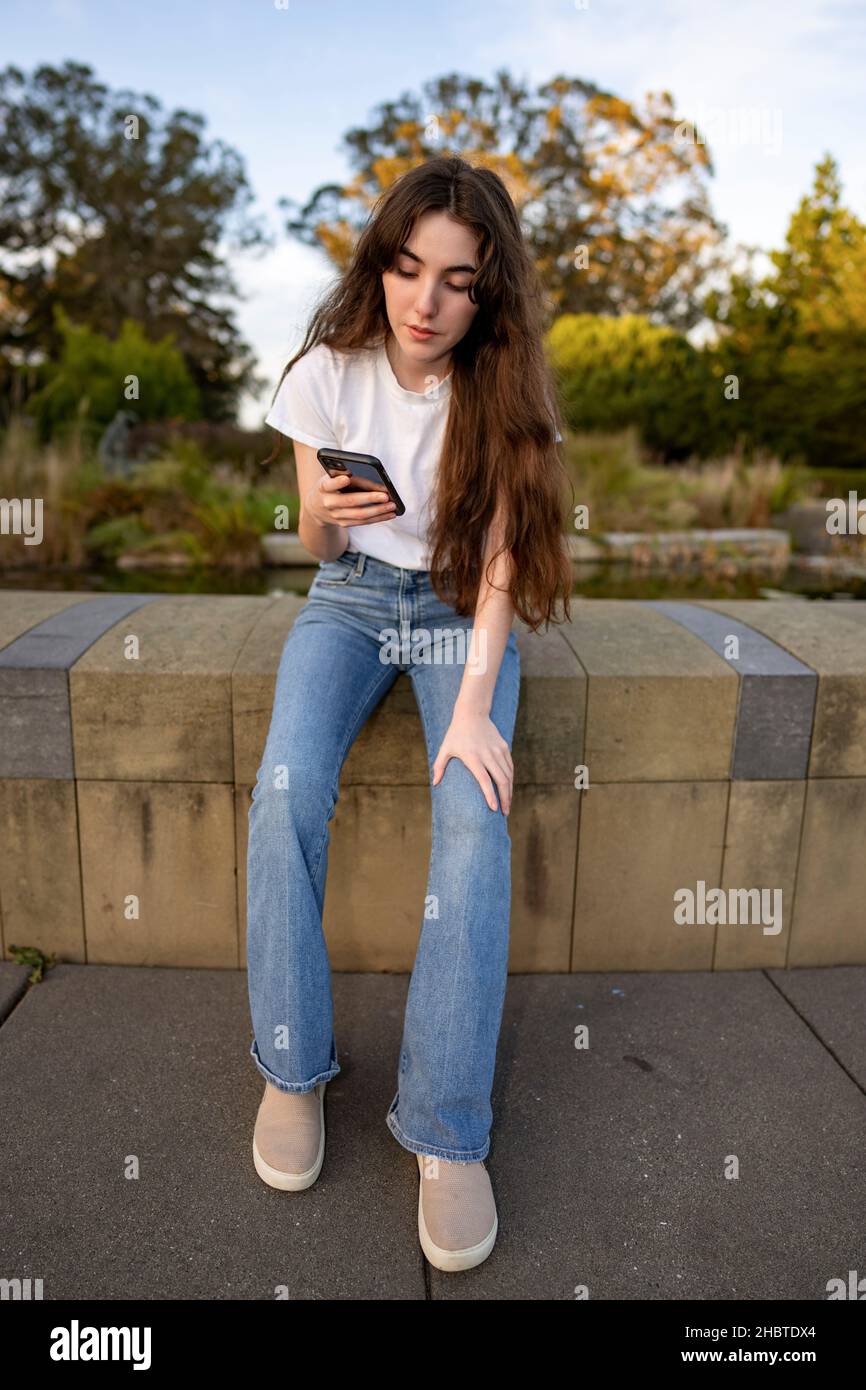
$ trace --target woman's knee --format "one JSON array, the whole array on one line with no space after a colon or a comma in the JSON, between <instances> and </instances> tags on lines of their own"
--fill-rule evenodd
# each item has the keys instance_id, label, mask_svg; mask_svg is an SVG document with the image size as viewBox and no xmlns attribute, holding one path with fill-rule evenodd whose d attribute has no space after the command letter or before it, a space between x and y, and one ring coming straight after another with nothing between
<instances>
[{"instance_id":1,"label":"woman's knee","mask_svg":"<svg viewBox=\"0 0 866 1390\"><path fill-rule=\"evenodd\" d=\"M330 820L334 813L337 791L307 765L276 763L261 766L253 789L250 809L269 821L282 826L319 823L322 819Z\"/></svg>"},{"instance_id":2,"label":"woman's knee","mask_svg":"<svg viewBox=\"0 0 866 1390\"><path fill-rule=\"evenodd\" d=\"M507 818L502 811L497 785L491 777L492 794L497 810L492 810L477 778L462 762L452 759L447 766L441 782L432 788L433 806L433 827L436 834L471 844L485 838L508 835ZM461 771L448 777L455 762Z\"/></svg>"}]
</instances>

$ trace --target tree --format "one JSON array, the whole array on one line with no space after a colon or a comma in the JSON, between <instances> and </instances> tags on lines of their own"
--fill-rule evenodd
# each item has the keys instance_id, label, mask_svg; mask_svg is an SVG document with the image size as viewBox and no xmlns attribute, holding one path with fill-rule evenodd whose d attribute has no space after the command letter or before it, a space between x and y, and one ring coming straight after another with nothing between
<instances>
[{"instance_id":1,"label":"tree","mask_svg":"<svg viewBox=\"0 0 866 1390\"><path fill-rule=\"evenodd\" d=\"M707 312L721 330L715 355L725 372L738 376L740 400L734 404L744 436L756 443L768 443L786 457L800 457L813 465L866 466L866 226L842 204L842 189L836 162L828 153L816 166L813 186L792 215L783 249L769 253L773 270L759 278L751 268L733 277L726 293L714 292L706 301Z\"/></svg>"},{"instance_id":2,"label":"tree","mask_svg":"<svg viewBox=\"0 0 866 1390\"><path fill-rule=\"evenodd\" d=\"M684 137L669 92L647 95L644 111L587 81L558 76L532 93L501 69L493 84L454 73L426 83L420 96L410 92L377 107L372 126L349 130L343 141L354 176L345 184L322 184L302 207L289 198L279 204L291 212L286 229L308 244L321 247L340 269L345 265L357 233L377 197L401 173L437 153L452 152L493 168L502 176L517 206L554 312L646 313L658 321L688 329L702 316L696 293L707 271L717 262L723 230L710 213L703 178L713 172L705 143Z\"/></svg>"},{"instance_id":3,"label":"tree","mask_svg":"<svg viewBox=\"0 0 866 1390\"><path fill-rule=\"evenodd\" d=\"M251 196L240 155L222 142L205 143L202 117L180 109L166 116L156 98L127 91L110 92L88 66L69 61L63 67L39 66L30 78L12 65L0 73L0 239L6 253L0 264L0 354L7 368L55 357L63 347L54 310L60 305L72 320L113 339L127 318L138 322L146 339L156 343L171 333L201 396L204 415L212 420L232 417L241 391L263 385L254 375L252 350L239 336L232 309L220 303L239 294L217 245L226 236L240 250L268 244L260 227L245 215Z\"/></svg>"}]
</instances>

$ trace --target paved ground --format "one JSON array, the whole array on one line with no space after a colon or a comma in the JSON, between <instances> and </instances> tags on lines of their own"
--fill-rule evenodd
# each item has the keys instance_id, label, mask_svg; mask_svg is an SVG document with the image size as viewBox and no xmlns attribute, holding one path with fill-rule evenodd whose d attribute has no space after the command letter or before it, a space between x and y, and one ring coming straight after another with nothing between
<instances>
[{"instance_id":1,"label":"paved ground","mask_svg":"<svg viewBox=\"0 0 866 1390\"><path fill-rule=\"evenodd\" d=\"M253 1167L250 1138L263 1084L248 1053L251 1036L244 972L60 965L29 990L24 967L0 963L0 1277L42 1278L44 1299L271 1299L280 1284L296 1299L573 1299L575 1287L586 1284L591 1299L826 1299L827 1280L866 1274L866 967L756 972L512 976L500 1038L489 1166L499 1209L500 1235L492 1256L476 1270L448 1276L427 1265L417 1240L417 1160L392 1138L383 1121L393 1094L408 976L372 974L334 976L335 1025L341 1073L326 1090L327 1151L321 1179L303 1194L279 1193L262 1184ZM589 1025L590 1048L575 1049L574 1029ZM123 1176L132 1154L138 1159L138 1179ZM725 1178L734 1155L740 1177Z\"/></svg>"}]
</instances>

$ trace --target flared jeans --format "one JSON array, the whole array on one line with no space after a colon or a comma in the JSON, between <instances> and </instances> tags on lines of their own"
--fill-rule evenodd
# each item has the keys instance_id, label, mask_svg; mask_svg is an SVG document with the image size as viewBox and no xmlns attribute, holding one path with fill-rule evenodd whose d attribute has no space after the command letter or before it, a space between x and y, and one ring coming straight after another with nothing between
<instances>
[{"instance_id":1,"label":"flared jeans","mask_svg":"<svg viewBox=\"0 0 866 1390\"><path fill-rule=\"evenodd\" d=\"M278 1090L304 1093L339 1073L333 1018L330 962L322 925L330 832L344 761L361 728L402 671L410 677L423 723L429 774L449 726L465 670L474 618L461 616L434 593L427 571L408 570L348 548L338 559L320 564L309 594L286 639L278 668L271 722L248 813L247 904L248 989L254 1037L249 1050L260 1073ZM476 776L454 755L431 794L432 845L425 903L419 903L420 934L408 992L395 1093L384 1122L405 1149L453 1161L480 1161L489 1153L492 1118L491 1094L507 979L511 886L511 845L506 814L489 808ZM520 660L514 632L508 634L489 716L511 748L519 698ZM395 847L383 845L382 873Z\"/></svg>"}]
</instances>

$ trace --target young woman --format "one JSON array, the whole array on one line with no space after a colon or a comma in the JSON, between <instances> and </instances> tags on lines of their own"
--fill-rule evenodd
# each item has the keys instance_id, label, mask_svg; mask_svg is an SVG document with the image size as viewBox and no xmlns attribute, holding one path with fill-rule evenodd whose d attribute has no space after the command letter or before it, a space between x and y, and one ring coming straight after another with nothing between
<instances>
[{"instance_id":1,"label":"young woman","mask_svg":"<svg viewBox=\"0 0 866 1390\"><path fill-rule=\"evenodd\" d=\"M543 353L541 291L507 189L491 170L443 156L405 173L382 195L362 232L348 268L313 316L302 348L284 370L267 422L293 440L301 501L299 537L322 562L279 661L271 724L249 811L247 954L254 1062L266 1082L252 1143L256 1170L270 1186L297 1191L315 1182L324 1159L324 1087L339 1071L334 1036L329 958L322 928L329 834L343 762L360 729L402 671L411 677L423 725L431 777L432 849L423 922L407 1000L395 1095L385 1119L392 1134L419 1162L419 1236L426 1257L441 1270L469 1269L491 1253L499 1221L484 1160L489 1150L495 1056L506 987L510 909L510 813L514 775L511 746L519 696L519 653L512 625L515 614L534 631L550 622L560 596L568 616L571 568L564 537L565 472L556 450L558 415ZM399 517L387 493L347 492L351 479L328 477L315 456L322 445L374 455L382 461L406 509Z\"/></svg>"}]
</instances>

